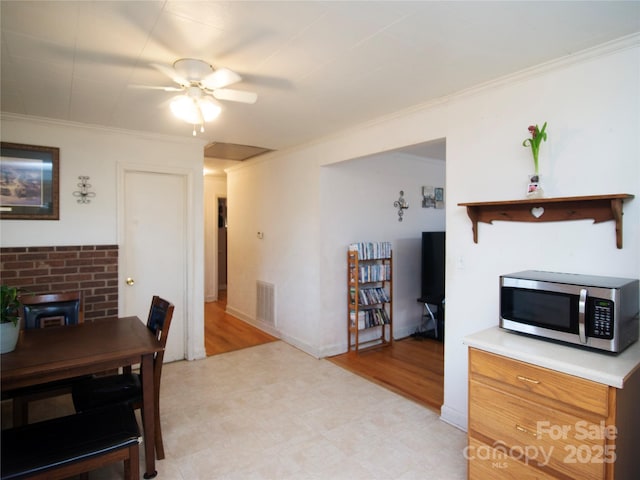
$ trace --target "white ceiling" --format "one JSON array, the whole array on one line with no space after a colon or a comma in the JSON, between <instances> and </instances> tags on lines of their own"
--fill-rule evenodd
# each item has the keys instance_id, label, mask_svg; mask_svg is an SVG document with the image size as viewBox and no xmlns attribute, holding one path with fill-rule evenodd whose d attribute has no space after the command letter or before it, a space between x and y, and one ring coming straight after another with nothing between
<instances>
[{"instance_id":1,"label":"white ceiling","mask_svg":"<svg viewBox=\"0 0 640 480\"><path fill-rule=\"evenodd\" d=\"M170 64L184 57L204 59L215 67L225 66L241 74L244 80L232 87L258 92L258 101L253 105L224 102L222 115L201 134L206 140L284 149L536 65L640 31L640 1L467 2L455 1L319 2L107 1L1 1L1 111L127 129L190 137L193 128L171 116L167 103L172 93L130 87L134 85L170 86L171 82L150 63Z\"/></svg>"}]
</instances>

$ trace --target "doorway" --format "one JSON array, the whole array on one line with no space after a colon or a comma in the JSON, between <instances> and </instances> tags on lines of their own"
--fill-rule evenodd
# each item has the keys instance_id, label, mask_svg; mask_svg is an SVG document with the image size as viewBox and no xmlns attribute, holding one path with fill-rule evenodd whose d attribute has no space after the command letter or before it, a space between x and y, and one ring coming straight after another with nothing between
<instances>
[{"instance_id":1,"label":"doorway","mask_svg":"<svg viewBox=\"0 0 640 480\"><path fill-rule=\"evenodd\" d=\"M218 273L218 298L221 298L221 290L226 299L227 279L227 201L226 197L218 197L218 227L217 231L218 245L217 257Z\"/></svg>"},{"instance_id":2,"label":"doorway","mask_svg":"<svg viewBox=\"0 0 640 480\"><path fill-rule=\"evenodd\" d=\"M227 283L227 258L228 254L227 231L227 213L226 178L214 177L205 178L205 234L206 254L205 281L207 294L205 304L205 323L204 327L205 347L207 356L216 355L277 340L278 339L245 322L226 313Z\"/></svg>"}]
</instances>

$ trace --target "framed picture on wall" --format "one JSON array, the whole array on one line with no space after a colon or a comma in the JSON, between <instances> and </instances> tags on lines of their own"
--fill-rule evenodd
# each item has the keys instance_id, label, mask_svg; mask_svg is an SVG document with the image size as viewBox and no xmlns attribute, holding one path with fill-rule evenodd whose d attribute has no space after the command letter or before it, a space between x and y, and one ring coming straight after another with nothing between
<instances>
[{"instance_id":1,"label":"framed picture on wall","mask_svg":"<svg viewBox=\"0 0 640 480\"><path fill-rule=\"evenodd\" d=\"M444 208L444 188L440 187L434 189L435 204L435 208L440 208L438 209Z\"/></svg>"},{"instance_id":2,"label":"framed picture on wall","mask_svg":"<svg viewBox=\"0 0 640 480\"><path fill-rule=\"evenodd\" d=\"M59 220L59 148L1 142L0 171L0 219L35 220Z\"/></svg>"}]
</instances>

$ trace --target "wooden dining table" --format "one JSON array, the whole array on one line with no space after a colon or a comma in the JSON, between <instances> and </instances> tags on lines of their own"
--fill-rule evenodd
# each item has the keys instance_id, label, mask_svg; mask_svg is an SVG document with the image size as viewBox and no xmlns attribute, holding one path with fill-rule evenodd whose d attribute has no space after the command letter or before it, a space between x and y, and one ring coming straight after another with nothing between
<instances>
[{"instance_id":1,"label":"wooden dining table","mask_svg":"<svg viewBox=\"0 0 640 480\"><path fill-rule=\"evenodd\" d=\"M122 367L139 364L142 378L143 398L143 422L146 469L144 478L154 478L157 474L155 467L155 405L153 363L154 354L163 348L155 336L137 316L91 321L62 328L32 329L21 331L19 340L15 350L0 357L0 384L3 393L18 388L108 371Z\"/></svg>"}]
</instances>

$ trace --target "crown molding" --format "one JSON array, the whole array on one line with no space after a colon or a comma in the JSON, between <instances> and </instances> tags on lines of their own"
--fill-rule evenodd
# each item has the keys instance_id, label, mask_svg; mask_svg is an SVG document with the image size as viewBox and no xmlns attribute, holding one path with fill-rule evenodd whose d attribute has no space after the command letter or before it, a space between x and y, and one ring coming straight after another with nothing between
<instances>
[{"instance_id":1,"label":"crown molding","mask_svg":"<svg viewBox=\"0 0 640 480\"><path fill-rule=\"evenodd\" d=\"M26 121L43 125L49 125L86 130L101 133L124 135L140 138L153 141L162 141L175 143L192 144L197 144L201 145L203 149L207 142L204 138L182 137L149 132L123 129L92 124L88 124L44 117L33 116L8 112L0 112L0 122L21 121Z\"/></svg>"}]
</instances>

